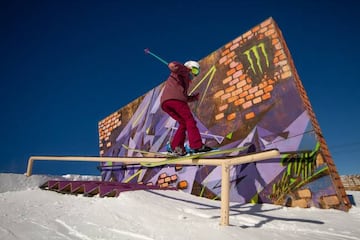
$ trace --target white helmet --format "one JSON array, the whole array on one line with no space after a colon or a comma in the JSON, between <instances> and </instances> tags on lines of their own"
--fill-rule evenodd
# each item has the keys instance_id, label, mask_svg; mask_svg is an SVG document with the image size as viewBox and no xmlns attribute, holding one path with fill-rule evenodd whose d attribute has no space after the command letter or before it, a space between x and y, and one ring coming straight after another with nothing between
<instances>
[{"instance_id":1,"label":"white helmet","mask_svg":"<svg viewBox=\"0 0 360 240\"><path fill-rule=\"evenodd\" d=\"M194 66L194 68L198 68L199 70L200 66L199 63L195 61L190 60L190 61L185 62L185 64L184 64L187 68L192 69Z\"/></svg>"},{"instance_id":2,"label":"white helmet","mask_svg":"<svg viewBox=\"0 0 360 240\"><path fill-rule=\"evenodd\" d=\"M185 62L184 66L185 66L190 69L191 69L192 73L196 76L200 73L200 66L198 62L190 60L190 61Z\"/></svg>"}]
</instances>

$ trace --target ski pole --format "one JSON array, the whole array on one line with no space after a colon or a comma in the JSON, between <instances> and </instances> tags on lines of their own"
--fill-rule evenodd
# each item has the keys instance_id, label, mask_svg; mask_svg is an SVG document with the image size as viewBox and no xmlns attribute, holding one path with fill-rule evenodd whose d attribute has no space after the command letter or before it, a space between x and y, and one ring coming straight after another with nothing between
<instances>
[{"instance_id":1,"label":"ski pole","mask_svg":"<svg viewBox=\"0 0 360 240\"><path fill-rule=\"evenodd\" d=\"M168 65L168 64L165 60L153 53L147 48L143 50L146 52L144 53L152 55L154 57L166 65Z\"/></svg>"}]
</instances>

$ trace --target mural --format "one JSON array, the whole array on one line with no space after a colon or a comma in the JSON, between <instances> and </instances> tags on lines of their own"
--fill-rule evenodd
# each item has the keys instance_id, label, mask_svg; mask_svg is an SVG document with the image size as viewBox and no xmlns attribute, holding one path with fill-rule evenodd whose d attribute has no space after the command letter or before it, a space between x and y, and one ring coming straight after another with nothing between
<instances>
[{"instance_id":1,"label":"mural","mask_svg":"<svg viewBox=\"0 0 360 240\"><path fill-rule=\"evenodd\" d=\"M203 72L192 81L191 92L201 92L200 99L191 106L204 142L208 145L229 148L253 144L256 152L276 148L282 153L281 158L235 166L231 170L231 179L230 200L234 202L271 203L290 206L349 209L350 205L315 116L300 80L281 32L273 19L270 18L199 61ZM117 156L140 157L144 155L123 149L122 143L134 148L152 151L166 151L166 144L172 137L177 127L176 122L160 109L160 97L164 88L163 83L99 122L100 156ZM100 166L103 180L126 182L135 182L163 187L174 186L188 193L213 199L219 199L221 190L221 168L213 166L187 166L175 165L152 168L145 168L138 165L124 165L108 162Z\"/></svg>"}]
</instances>

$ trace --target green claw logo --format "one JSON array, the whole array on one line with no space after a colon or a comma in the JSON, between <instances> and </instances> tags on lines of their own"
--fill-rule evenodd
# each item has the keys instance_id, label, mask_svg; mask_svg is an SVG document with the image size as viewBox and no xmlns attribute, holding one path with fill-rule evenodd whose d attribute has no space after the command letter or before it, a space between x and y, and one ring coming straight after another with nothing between
<instances>
[{"instance_id":1,"label":"green claw logo","mask_svg":"<svg viewBox=\"0 0 360 240\"><path fill-rule=\"evenodd\" d=\"M270 64L269 63L269 59L267 53L265 49L265 44L263 43L261 43L252 47L248 50L243 53L246 55L247 59L249 62L252 70L254 74L257 74L254 64L254 62L251 55L252 52L256 59L256 64L261 74L263 74L263 70L261 64L259 50L261 50L261 52L265 58L267 68L269 68Z\"/></svg>"},{"instance_id":2,"label":"green claw logo","mask_svg":"<svg viewBox=\"0 0 360 240\"><path fill-rule=\"evenodd\" d=\"M236 53L239 58L238 60L244 65L244 73L248 75L252 81L252 86L258 85L260 83L264 80L273 79L276 67L272 62L274 58L274 52L275 50L272 45L270 39L266 38L260 40L256 42L252 42L238 49Z\"/></svg>"}]
</instances>

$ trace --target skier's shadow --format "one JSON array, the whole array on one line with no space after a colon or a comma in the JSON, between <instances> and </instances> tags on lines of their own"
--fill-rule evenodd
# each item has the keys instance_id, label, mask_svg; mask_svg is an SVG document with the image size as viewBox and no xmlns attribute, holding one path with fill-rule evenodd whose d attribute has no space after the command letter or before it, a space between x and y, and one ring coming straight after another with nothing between
<instances>
[{"instance_id":1,"label":"skier's shadow","mask_svg":"<svg viewBox=\"0 0 360 240\"><path fill-rule=\"evenodd\" d=\"M229 216L247 215L252 216L256 216L263 219L256 223L251 226L245 225L240 225L241 228L259 228L265 224L274 221L283 221L290 222L288 221L316 224L324 224L323 221L307 219L300 218L296 218L273 216L269 216L263 213L279 210L283 208L282 206L275 206L271 209L262 209L262 204L256 204L252 205L248 204L236 204L230 206L229 212L230 212ZM185 202L199 206L198 209L203 210L209 210L218 209L220 212L220 207L195 201L178 198L170 196L163 194L158 191L146 190L148 192L163 197L177 201ZM212 218L220 218L220 215L209 217Z\"/></svg>"}]
</instances>

